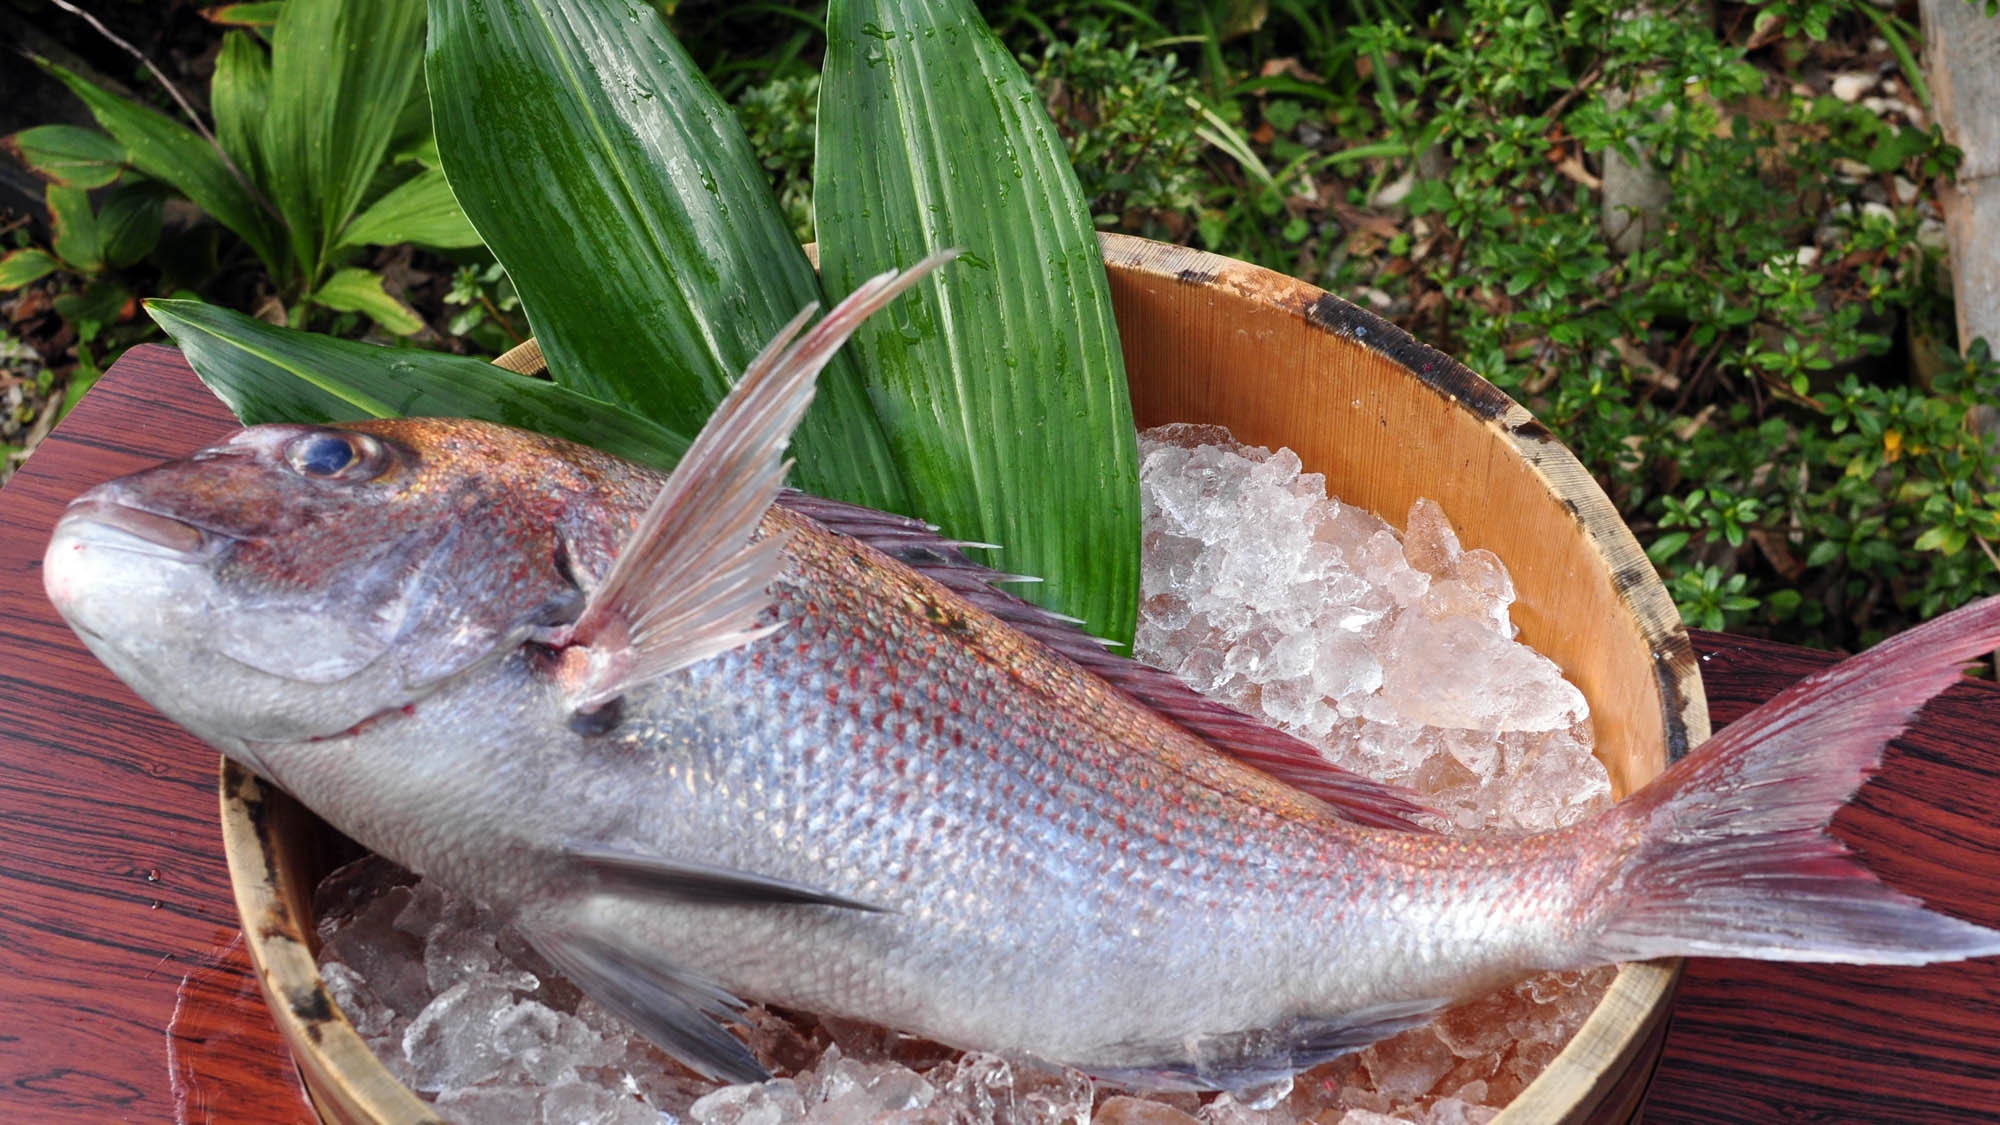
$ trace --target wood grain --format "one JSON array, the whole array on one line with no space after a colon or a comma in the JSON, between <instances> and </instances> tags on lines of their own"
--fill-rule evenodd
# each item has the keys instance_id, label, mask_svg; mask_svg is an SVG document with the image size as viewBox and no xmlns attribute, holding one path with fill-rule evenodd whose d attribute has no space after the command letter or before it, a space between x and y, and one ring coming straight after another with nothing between
<instances>
[{"instance_id":1,"label":"wood grain","mask_svg":"<svg viewBox=\"0 0 2000 1125\"><path fill-rule=\"evenodd\" d=\"M1730 960L1692 960L1687 966L1644 1119L1650 1122L1991 1122L2000 1119L2000 958L1915 969L1786 965ZM1955 915L1992 927L2000 921L2000 686L1967 681L1934 701L1913 729L1893 744L1878 775L1835 820L1835 831L1891 884ZM1713 720L1720 728L1800 678L1835 661L1830 654L1719 634L1694 635Z\"/></svg>"},{"instance_id":2,"label":"wood grain","mask_svg":"<svg viewBox=\"0 0 2000 1125\"><path fill-rule=\"evenodd\" d=\"M224 869L217 820L217 756L138 700L85 650L42 595L41 554L61 507L87 486L205 445L232 427L226 411L192 380L177 351L150 346L128 353L0 495L0 767L0 1063L0 1120L13 1122L210 1121L292 1122L315 1119L248 972Z\"/></svg>"},{"instance_id":3,"label":"wood grain","mask_svg":"<svg viewBox=\"0 0 2000 1125\"><path fill-rule=\"evenodd\" d=\"M0 1122L309 1121L313 1118L243 960L216 827L215 756L139 702L89 656L41 596L40 554L62 505L86 486L211 442L231 424L171 349L142 347L125 356L0 495L0 777L0 1084ZM1988 1122L2000 1117L2000 960L1914 970L1766 965L1739 961L1690 962L1646 1109L1648 1122ZM1892 749L1881 774L1837 820L1836 829L1895 885L1974 921L2000 925L2000 688L1971 682L1946 693ZM1695 634L1712 717L1724 724L1832 658L1820 653L1716 634Z\"/></svg>"}]
</instances>

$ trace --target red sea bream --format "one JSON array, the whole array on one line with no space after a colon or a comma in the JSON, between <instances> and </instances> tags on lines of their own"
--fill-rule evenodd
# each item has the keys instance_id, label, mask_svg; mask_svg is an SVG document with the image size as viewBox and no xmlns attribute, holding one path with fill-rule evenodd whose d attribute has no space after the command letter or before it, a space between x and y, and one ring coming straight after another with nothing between
<instances>
[{"instance_id":1,"label":"red sea bream","mask_svg":"<svg viewBox=\"0 0 2000 1125\"><path fill-rule=\"evenodd\" d=\"M2000 641L2000 599L1982 602L1905 634L1792 689L1600 816L1545 835L1465 838L1430 833L1396 792L1321 768L1284 737L1191 699L987 585L990 578L916 523L780 491L783 449L820 366L856 323L924 271L875 280L789 349L802 318L751 368L670 478L564 442L484 424L438 419L252 428L191 457L97 487L73 503L46 551L48 595L95 653L158 708L382 855L495 906L586 991L701 1070L739 1081L762 1076L757 1062L715 1022L744 998L881 1022L953 1045L1057 1062L1136 1085L1248 1088L1422 1021L1445 1005L1536 971L1683 954L1908 964L2000 953L2000 933L1929 912L1863 873L1823 829L1917 708Z\"/></svg>"}]
</instances>

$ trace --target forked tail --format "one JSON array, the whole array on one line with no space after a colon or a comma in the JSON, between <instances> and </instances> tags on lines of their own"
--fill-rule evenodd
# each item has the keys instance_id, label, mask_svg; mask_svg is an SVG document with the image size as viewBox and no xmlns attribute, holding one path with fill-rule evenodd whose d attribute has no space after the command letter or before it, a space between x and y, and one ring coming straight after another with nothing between
<instances>
[{"instance_id":1,"label":"forked tail","mask_svg":"<svg viewBox=\"0 0 2000 1125\"><path fill-rule=\"evenodd\" d=\"M1879 761L1887 741L1905 728L1924 703L1958 679L1964 664L2000 647L2000 597L1985 599L1904 633L1797 684L1738 722L1612 811L1607 826L1638 841L1633 858L1616 879L1590 951L1608 960L1633 960L1682 955L1733 956L1795 961L1919 964L2000 953L2000 932L1937 914L1875 879L1824 829Z\"/></svg>"}]
</instances>

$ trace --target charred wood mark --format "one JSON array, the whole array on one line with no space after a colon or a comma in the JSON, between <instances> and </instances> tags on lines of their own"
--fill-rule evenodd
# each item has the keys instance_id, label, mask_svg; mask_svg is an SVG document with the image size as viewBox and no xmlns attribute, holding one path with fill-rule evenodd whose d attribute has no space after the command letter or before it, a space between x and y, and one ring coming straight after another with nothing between
<instances>
[{"instance_id":1,"label":"charred wood mark","mask_svg":"<svg viewBox=\"0 0 2000 1125\"><path fill-rule=\"evenodd\" d=\"M1449 398L1459 401L1484 421L1502 418L1515 403L1497 388L1448 355L1415 339L1406 331L1385 320L1331 294L1323 294L1301 309L1307 322L1330 333L1351 339L1372 351L1401 365L1430 387Z\"/></svg>"},{"instance_id":2,"label":"charred wood mark","mask_svg":"<svg viewBox=\"0 0 2000 1125\"><path fill-rule=\"evenodd\" d=\"M1512 427L1512 432L1517 436L1527 440L1552 442L1556 440L1552 432L1540 421L1532 417Z\"/></svg>"},{"instance_id":3,"label":"charred wood mark","mask_svg":"<svg viewBox=\"0 0 2000 1125\"><path fill-rule=\"evenodd\" d=\"M1217 271L1211 268L1195 267L1188 267L1179 271L1176 276L1181 283L1197 286L1206 286L1214 282L1218 275Z\"/></svg>"},{"instance_id":4,"label":"charred wood mark","mask_svg":"<svg viewBox=\"0 0 2000 1125\"><path fill-rule=\"evenodd\" d=\"M1669 766L1683 758L1691 751L1690 738L1683 716L1690 701L1681 680L1693 662L1691 651L1655 654L1654 671L1664 711L1666 761Z\"/></svg>"}]
</instances>

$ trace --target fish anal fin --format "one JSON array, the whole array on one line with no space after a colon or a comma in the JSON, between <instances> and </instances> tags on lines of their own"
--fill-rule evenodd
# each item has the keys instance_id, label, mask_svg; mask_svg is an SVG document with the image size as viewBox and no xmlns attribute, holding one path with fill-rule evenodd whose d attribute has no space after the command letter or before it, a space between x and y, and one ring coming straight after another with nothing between
<instances>
[{"instance_id":1,"label":"fish anal fin","mask_svg":"<svg viewBox=\"0 0 2000 1125\"><path fill-rule=\"evenodd\" d=\"M624 849L571 842L562 849L566 860L577 874L588 880L592 889L606 893L721 906L825 906L869 912L882 912L884 908L800 883L709 864L668 859Z\"/></svg>"},{"instance_id":2,"label":"fish anal fin","mask_svg":"<svg viewBox=\"0 0 2000 1125\"><path fill-rule=\"evenodd\" d=\"M1077 628L1075 622L999 590L992 584L1011 577L972 561L935 528L920 521L788 490L777 499L778 506L869 545L946 587L959 597L1071 661L1221 753L1322 801L1343 819L1369 826L1407 831L1430 832L1416 817L1432 813L1410 791L1363 777L1329 763L1314 746L1222 704L1206 699L1172 674L1112 652L1099 639Z\"/></svg>"},{"instance_id":3,"label":"fish anal fin","mask_svg":"<svg viewBox=\"0 0 2000 1125\"><path fill-rule=\"evenodd\" d=\"M554 932L529 934L534 946L576 986L669 1054L708 1078L734 1083L761 1082L772 1077L742 1042L727 1032L718 1022L741 1013L744 1004L725 990L639 944L620 937L594 932Z\"/></svg>"},{"instance_id":4,"label":"fish anal fin","mask_svg":"<svg viewBox=\"0 0 2000 1125\"><path fill-rule=\"evenodd\" d=\"M1275 1027L1201 1036L1178 1043L1136 1046L1119 1052L1139 1058L1151 1053L1162 1060L1158 1066L1082 1067L1088 1073L1106 1081L1140 1089L1224 1090L1239 1098L1253 1097L1296 1073L1433 1020L1451 1001L1436 997L1391 1002L1330 1017L1299 1017Z\"/></svg>"}]
</instances>

